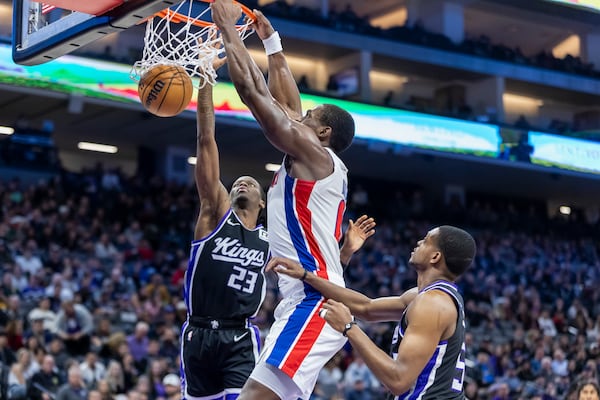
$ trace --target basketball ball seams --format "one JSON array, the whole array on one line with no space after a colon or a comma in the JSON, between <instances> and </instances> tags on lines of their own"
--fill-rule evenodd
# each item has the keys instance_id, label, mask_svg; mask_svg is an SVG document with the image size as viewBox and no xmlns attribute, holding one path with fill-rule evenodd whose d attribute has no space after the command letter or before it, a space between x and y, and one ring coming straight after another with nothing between
<instances>
[{"instance_id":1,"label":"basketball ball seams","mask_svg":"<svg viewBox=\"0 0 600 400\"><path fill-rule=\"evenodd\" d=\"M176 72L166 79L169 79L168 83L165 83L165 85L162 90L163 91L162 96L159 103L157 108L157 112L161 112L160 111L166 99L168 98L166 94L168 92L172 85L173 79L177 76L177 72ZM181 106L177 108L180 109Z\"/></svg>"},{"instance_id":2,"label":"basketball ball seams","mask_svg":"<svg viewBox=\"0 0 600 400\"><path fill-rule=\"evenodd\" d=\"M140 80L138 88L138 93L143 106L150 112L158 116L165 117L174 116L180 113L186 108L190 101L193 93L193 83L187 72L183 67L176 65L157 65L145 72Z\"/></svg>"},{"instance_id":3,"label":"basketball ball seams","mask_svg":"<svg viewBox=\"0 0 600 400\"><path fill-rule=\"evenodd\" d=\"M187 87L185 83L185 78L182 78L179 84L180 84L182 88L182 93L183 95L180 102L179 109L186 108L184 107L188 105L184 103L187 97Z\"/></svg>"}]
</instances>

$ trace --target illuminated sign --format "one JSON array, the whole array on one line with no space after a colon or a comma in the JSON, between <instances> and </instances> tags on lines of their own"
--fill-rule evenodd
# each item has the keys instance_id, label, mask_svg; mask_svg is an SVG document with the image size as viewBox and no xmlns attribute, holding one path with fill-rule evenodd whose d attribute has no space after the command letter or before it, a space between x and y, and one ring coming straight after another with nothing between
<instances>
[{"instance_id":1,"label":"illuminated sign","mask_svg":"<svg viewBox=\"0 0 600 400\"><path fill-rule=\"evenodd\" d=\"M356 137L363 140L449 152L499 158L499 150L502 141L498 126L425 114L416 112L310 95L302 94L302 105L305 110L327 102L338 105L352 114L356 123ZM72 56L64 56L45 64L29 67L18 65L12 61L10 46L0 44L0 83L43 89L135 104L140 104L137 91L137 83L130 79L130 66L116 63ZM600 174L600 143L537 132L529 132L529 142L534 148L531 158L533 164L579 171ZM215 111L217 115L254 121L253 116L240 99L232 84L223 82L216 85L214 92ZM196 108L196 93L187 109L193 112Z\"/></svg>"},{"instance_id":2,"label":"illuminated sign","mask_svg":"<svg viewBox=\"0 0 600 400\"><path fill-rule=\"evenodd\" d=\"M552 2L576 7L600 12L600 0L545 0Z\"/></svg>"},{"instance_id":3,"label":"illuminated sign","mask_svg":"<svg viewBox=\"0 0 600 400\"><path fill-rule=\"evenodd\" d=\"M554 167L585 172L589 172L600 174L600 143L573 138L537 132L529 132L529 142L534 148L531 158L532 163L537 164Z\"/></svg>"},{"instance_id":4,"label":"illuminated sign","mask_svg":"<svg viewBox=\"0 0 600 400\"><path fill-rule=\"evenodd\" d=\"M375 140L404 145L446 151L496 157L499 139L496 126L359 103L311 95L302 94L302 109L310 109L320 104L327 103L338 105L352 114L356 123L356 138L368 140ZM0 82L68 93L76 93L84 96L130 103L139 103L136 83L130 79L130 66L121 64L67 55L47 63L31 67L18 65L12 62L9 46L0 46ZM215 111L217 115L234 117L254 121L253 116L240 99L232 84L224 82L216 85L214 92ZM196 108L196 92L187 109L193 112Z\"/></svg>"}]
</instances>

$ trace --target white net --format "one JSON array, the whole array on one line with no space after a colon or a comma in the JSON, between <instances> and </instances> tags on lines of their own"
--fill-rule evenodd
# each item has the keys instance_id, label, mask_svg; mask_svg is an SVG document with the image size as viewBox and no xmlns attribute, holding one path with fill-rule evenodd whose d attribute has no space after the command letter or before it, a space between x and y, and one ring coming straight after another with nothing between
<instances>
[{"instance_id":1,"label":"white net","mask_svg":"<svg viewBox=\"0 0 600 400\"><path fill-rule=\"evenodd\" d=\"M195 87L202 87L207 84L215 85L217 76L212 63L224 50L222 46L222 39L215 25L201 26L206 24L202 19L211 9L207 6L198 12L201 2L197 0L185 0L175 7L164 11L162 16L154 16L147 21L146 26L142 59L134 63L130 75L133 80L138 81L144 73L156 65L178 65L184 68L191 77L200 79L193 79ZM237 26L238 32L243 40L253 32L249 27L251 23L249 18L244 20L243 24Z\"/></svg>"}]
</instances>

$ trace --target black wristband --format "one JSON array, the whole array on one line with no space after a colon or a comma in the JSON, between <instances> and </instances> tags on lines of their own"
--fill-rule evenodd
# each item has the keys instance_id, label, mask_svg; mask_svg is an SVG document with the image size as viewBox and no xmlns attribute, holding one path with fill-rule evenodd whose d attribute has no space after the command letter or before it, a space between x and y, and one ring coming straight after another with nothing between
<instances>
[{"instance_id":1,"label":"black wristband","mask_svg":"<svg viewBox=\"0 0 600 400\"><path fill-rule=\"evenodd\" d=\"M355 321L352 321L347 324L346 324L344 329L342 333L344 337L347 337L347 333L353 326L357 324Z\"/></svg>"},{"instance_id":2,"label":"black wristband","mask_svg":"<svg viewBox=\"0 0 600 400\"><path fill-rule=\"evenodd\" d=\"M305 268L303 275L300 279L301 281L305 281L305 280L307 276L307 271Z\"/></svg>"}]
</instances>

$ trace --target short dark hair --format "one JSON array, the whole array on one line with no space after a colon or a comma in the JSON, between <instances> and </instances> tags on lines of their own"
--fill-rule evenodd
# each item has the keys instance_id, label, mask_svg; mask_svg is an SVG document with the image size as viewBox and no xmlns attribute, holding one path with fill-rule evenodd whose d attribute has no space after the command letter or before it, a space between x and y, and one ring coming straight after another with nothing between
<instances>
[{"instance_id":1,"label":"short dark hair","mask_svg":"<svg viewBox=\"0 0 600 400\"><path fill-rule=\"evenodd\" d=\"M329 144L332 150L336 153L340 153L348 148L352 143L355 132L355 125L354 120L351 114L338 106L330 104L323 104L322 108L322 112L320 116L320 120L323 125L330 127L332 131Z\"/></svg>"},{"instance_id":2,"label":"short dark hair","mask_svg":"<svg viewBox=\"0 0 600 400\"><path fill-rule=\"evenodd\" d=\"M476 244L474 238L468 232L453 226L445 225L439 227L439 231L437 239L439 247L444 257L449 272L458 277L466 271L472 263L476 252Z\"/></svg>"}]
</instances>

